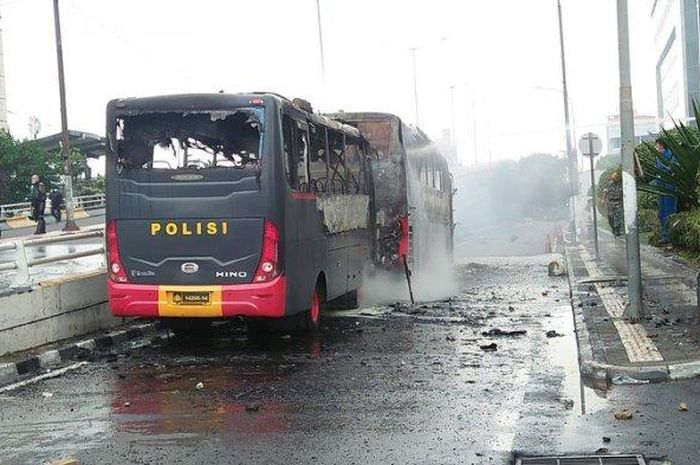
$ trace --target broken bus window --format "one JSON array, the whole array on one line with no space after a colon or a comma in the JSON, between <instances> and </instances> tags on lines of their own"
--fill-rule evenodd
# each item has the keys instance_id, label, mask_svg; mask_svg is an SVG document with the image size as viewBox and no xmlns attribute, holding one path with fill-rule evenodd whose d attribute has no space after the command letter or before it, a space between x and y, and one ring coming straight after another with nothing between
<instances>
[{"instance_id":1,"label":"broken bus window","mask_svg":"<svg viewBox=\"0 0 700 465\"><path fill-rule=\"evenodd\" d=\"M115 128L117 160L120 170L143 169L202 169L259 167L261 154L263 127L263 109L240 109L229 112L225 111L194 113L144 113L119 117Z\"/></svg>"}]
</instances>

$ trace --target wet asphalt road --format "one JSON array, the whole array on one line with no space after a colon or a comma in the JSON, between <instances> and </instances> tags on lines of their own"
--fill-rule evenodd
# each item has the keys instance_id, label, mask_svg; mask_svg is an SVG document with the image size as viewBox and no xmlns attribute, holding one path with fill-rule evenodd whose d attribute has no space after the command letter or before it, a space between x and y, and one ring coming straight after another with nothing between
<instances>
[{"instance_id":1,"label":"wet asphalt road","mask_svg":"<svg viewBox=\"0 0 700 465\"><path fill-rule=\"evenodd\" d=\"M207 342L188 343L178 339L164 340L139 348L121 348L105 353L72 372L0 394L0 464L37 464L63 457L74 457L82 464L309 464L499 464L511 463L514 450L529 453L591 453L604 447L613 452L640 452L653 456L668 455L673 465L697 463L700 385L697 381L649 386L619 386L597 391L580 385L566 278L549 278L545 268L551 256L475 259L457 267L461 291L451 300L410 308L377 307L327 315L320 337L277 337L263 344L251 342L237 328L224 328ZM527 331L521 336L482 336L493 328ZM635 418L624 422L613 419L613 411L631 408ZM680 400L689 403L689 412L678 412ZM564 336L547 338L547 330L555 330ZM495 352L479 348L495 342Z\"/></svg>"}]
</instances>

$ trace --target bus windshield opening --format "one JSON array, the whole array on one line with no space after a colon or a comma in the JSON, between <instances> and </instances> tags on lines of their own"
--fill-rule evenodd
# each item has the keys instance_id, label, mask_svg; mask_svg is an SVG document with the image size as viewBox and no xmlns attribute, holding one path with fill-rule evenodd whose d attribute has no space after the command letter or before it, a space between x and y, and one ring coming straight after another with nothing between
<instances>
[{"instance_id":1,"label":"bus windshield opening","mask_svg":"<svg viewBox=\"0 0 700 465\"><path fill-rule=\"evenodd\" d=\"M121 170L144 169L172 170L183 169L259 168L261 155L263 127L263 109L238 109L234 111L166 113L145 113L117 118L114 137L116 143L117 163Z\"/></svg>"}]
</instances>

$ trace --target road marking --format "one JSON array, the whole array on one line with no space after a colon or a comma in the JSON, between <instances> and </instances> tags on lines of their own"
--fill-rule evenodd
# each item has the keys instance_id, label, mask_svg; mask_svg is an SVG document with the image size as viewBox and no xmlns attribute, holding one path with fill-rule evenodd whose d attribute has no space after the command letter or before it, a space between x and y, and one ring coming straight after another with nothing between
<instances>
[{"instance_id":1,"label":"road marking","mask_svg":"<svg viewBox=\"0 0 700 465\"><path fill-rule=\"evenodd\" d=\"M7 392L42 380L57 377L62 375L67 372L75 370L85 365L87 365L88 361L83 361L40 375L39 375L29 379L25 380L0 388L0 393Z\"/></svg>"},{"instance_id":2,"label":"road marking","mask_svg":"<svg viewBox=\"0 0 700 465\"><path fill-rule=\"evenodd\" d=\"M625 302L616 290L612 287L593 284L599 296L605 309L610 316L623 344L630 362L635 363L640 362L663 361L663 357L654 343L649 337L644 327L638 323L631 323L622 319L625 306ZM580 255L590 278L599 278L603 275L586 249L580 248Z\"/></svg>"}]
</instances>

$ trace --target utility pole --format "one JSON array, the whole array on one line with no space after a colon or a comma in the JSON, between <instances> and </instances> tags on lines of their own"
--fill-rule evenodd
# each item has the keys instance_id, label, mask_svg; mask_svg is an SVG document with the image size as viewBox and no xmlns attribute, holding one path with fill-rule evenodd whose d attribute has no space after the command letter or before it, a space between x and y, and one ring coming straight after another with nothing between
<instances>
[{"instance_id":1,"label":"utility pole","mask_svg":"<svg viewBox=\"0 0 700 465\"><path fill-rule=\"evenodd\" d=\"M66 205L66 219L63 231L75 231L79 229L74 219L74 203L72 183L72 169L70 159L70 145L67 120L67 116L63 59L59 9L58 0L53 0L55 29L56 45L58 70L62 136L62 149L64 161L64 182Z\"/></svg>"},{"instance_id":2,"label":"utility pole","mask_svg":"<svg viewBox=\"0 0 700 465\"><path fill-rule=\"evenodd\" d=\"M639 237L637 227L637 193L634 169L634 155L635 147L633 107L630 64L628 9L627 0L617 0L620 91L620 113L622 148L622 166L623 200L626 241L626 248L628 272L628 286L629 302L624 312L623 317L632 321L638 321L644 314L642 295L640 252Z\"/></svg>"},{"instance_id":3,"label":"utility pole","mask_svg":"<svg viewBox=\"0 0 700 465\"><path fill-rule=\"evenodd\" d=\"M322 77L322 81L325 82L325 65L324 52L323 41L322 26L320 4L320 0L316 0L317 12L318 34L319 38L320 58Z\"/></svg>"},{"instance_id":4,"label":"utility pole","mask_svg":"<svg viewBox=\"0 0 700 465\"><path fill-rule=\"evenodd\" d=\"M417 76L416 57L416 53L417 47L410 48L412 59L413 84L414 92L415 117L415 124L417 128L420 124L419 119L418 92L417 89Z\"/></svg>"},{"instance_id":5,"label":"utility pole","mask_svg":"<svg viewBox=\"0 0 700 465\"><path fill-rule=\"evenodd\" d=\"M561 1L557 0L558 16L560 39L561 59L564 111L566 134L566 144L570 190L571 214L571 223L572 239L575 244L577 241L575 200L578 190L578 175L576 154L572 146L567 85L563 27L562 16Z\"/></svg>"}]
</instances>

